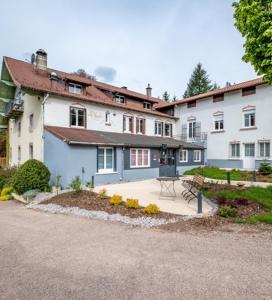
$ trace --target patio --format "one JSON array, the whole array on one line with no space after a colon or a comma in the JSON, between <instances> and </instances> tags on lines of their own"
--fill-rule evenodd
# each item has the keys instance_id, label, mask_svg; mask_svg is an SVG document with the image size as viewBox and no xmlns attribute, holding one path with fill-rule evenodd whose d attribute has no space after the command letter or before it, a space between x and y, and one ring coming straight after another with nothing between
<instances>
[{"instance_id":1,"label":"patio","mask_svg":"<svg viewBox=\"0 0 272 300\"><path fill-rule=\"evenodd\" d=\"M99 186L95 187L94 191L97 192L104 188L106 189L109 196L116 194L123 196L123 199L131 198L138 199L141 206L146 206L151 203L157 204L162 211L182 215L197 215L197 201L194 199L188 204L186 200L182 198L181 194L184 190L181 184L181 180L175 182L174 184L176 195L175 197L164 196L160 196L161 188L160 182L155 179L150 179L139 181L129 182ZM203 201L203 213L206 214L213 208L209 204Z\"/></svg>"}]
</instances>

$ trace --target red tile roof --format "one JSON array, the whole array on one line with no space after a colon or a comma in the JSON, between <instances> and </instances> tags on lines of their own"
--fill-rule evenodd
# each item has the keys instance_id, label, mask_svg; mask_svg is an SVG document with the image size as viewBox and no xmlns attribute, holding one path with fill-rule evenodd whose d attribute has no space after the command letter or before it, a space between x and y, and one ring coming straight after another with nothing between
<instances>
[{"instance_id":1,"label":"red tile roof","mask_svg":"<svg viewBox=\"0 0 272 300\"><path fill-rule=\"evenodd\" d=\"M133 103L129 102L125 104L120 104L113 101L113 96L107 94L101 91L101 89L113 92L114 93L119 93L129 97L136 98L141 101L147 101L155 103L161 102L161 100L128 90L85 78L75 74L71 74L48 68L47 71L36 71L32 64L11 58L7 57L4 57L4 62L14 83L19 87L27 88L36 91L50 93L50 94L68 97L82 101L86 101L109 106L131 110L165 117L174 118L166 114L158 111L141 108ZM86 94L76 94L70 93L61 81L51 81L49 75L53 72L55 72L59 78L81 83L81 84L86 86Z\"/></svg>"},{"instance_id":2,"label":"red tile roof","mask_svg":"<svg viewBox=\"0 0 272 300\"><path fill-rule=\"evenodd\" d=\"M240 89L258 85L265 84L265 83L262 78L258 78L256 79L244 82L238 84L234 84L230 86L215 90L204 93L190 97L179 100L175 102L169 103L159 103L156 107L157 109L169 107L177 104L181 104L197 100L201 100L209 97L225 93L236 91Z\"/></svg>"}]
</instances>

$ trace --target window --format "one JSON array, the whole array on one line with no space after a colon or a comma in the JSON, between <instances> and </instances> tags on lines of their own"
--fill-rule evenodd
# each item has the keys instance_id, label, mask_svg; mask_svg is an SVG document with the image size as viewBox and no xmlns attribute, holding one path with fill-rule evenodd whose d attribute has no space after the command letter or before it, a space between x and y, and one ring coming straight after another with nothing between
<instances>
[{"instance_id":1,"label":"window","mask_svg":"<svg viewBox=\"0 0 272 300\"><path fill-rule=\"evenodd\" d=\"M155 121L155 135L160 135L160 137L163 133L163 122L159 121Z\"/></svg>"},{"instance_id":2,"label":"window","mask_svg":"<svg viewBox=\"0 0 272 300\"><path fill-rule=\"evenodd\" d=\"M144 102L143 105L144 108L147 109L151 109L151 104L148 102Z\"/></svg>"},{"instance_id":3,"label":"window","mask_svg":"<svg viewBox=\"0 0 272 300\"><path fill-rule=\"evenodd\" d=\"M69 92L77 94L81 94L82 87L79 85L74 84L70 84L68 85L69 91Z\"/></svg>"},{"instance_id":4,"label":"window","mask_svg":"<svg viewBox=\"0 0 272 300\"><path fill-rule=\"evenodd\" d=\"M110 125L110 113L108 110L105 114L105 123L106 125Z\"/></svg>"},{"instance_id":5,"label":"window","mask_svg":"<svg viewBox=\"0 0 272 300\"><path fill-rule=\"evenodd\" d=\"M270 142L259 142L259 153L260 157L265 158L270 158Z\"/></svg>"},{"instance_id":6,"label":"window","mask_svg":"<svg viewBox=\"0 0 272 300\"><path fill-rule=\"evenodd\" d=\"M242 91L242 96L246 96L248 95L255 94L256 92L256 86L252 86L252 87L243 88Z\"/></svg>"},{"instance_id":7,"label":"window","mask_svg":"<svg viewBox=\"0 0 272 300\"><path fill-rule=\"evenodd\" d=\"M222 101L224 101L224 94L217 94L219 95L214 95L213 97L213 101L214 103Z\"/></svg>"},{"instance_id":8,"label":"window","mask_svg":"<svg viewBox=\"0 0 272 300\"><path fill-rule=\"evenodd\" d=\"M22 147L18 146L18 163L20 163L21 159L21 148Z\"/></svg>"},{"instance_id":9,"label":"window","mask_svg":"<svg viewBox=\"0 0 272 300\"><path fill-rule=\"evenodd\" d=\"M244 127L255 127L255 110L254 112L252 111L253 112L248 112L244 113Z\"/></svg>"},{"instance_id":10,"label":"window","mask_svg":"<svg viewBox=\"0 0 272 300\"><path fill-rule=\"evenodd\" d=\"M130 166L131 168L142 167L149 167L150 165L150 149L131 149L130 152Z\"/></svg>"},{"instance_id":11,"label":"window","mask_svg":"<svg viewBox=\"0 0 272 300\"><path fill-rule=\"evenodd\" d=\"M70 107L70 126L79 127L86 127L86 121L85 123L86 117L86 110L82 108L72 107Z\"/></svg>"},{"instance_id":12,"label":"window","mask_svg":"<svg viewBox=\"0 0 272 300\"><path fill-rule=\"evenodd\" d=\"M33 145L31 142L29 145L29 159L33 159Z\"/></svg>"},{"instance_id":13,"label":"window","mask_svg":"<svg viewBox=\"0 0 272 300\"><path fill-rule=\"evenodd\" d=\"M195 138L196 136L196 122L194 121L190 122L188 124L188 134L189 138Z\"/></svg>"},{"instance_id":14,"label":"window","mask_svg":"<svg viewBox=\"0 0 272 300\"><path fill-rule=\"evenodd\" d=\"M112 147L99 147L98 150L98 173L106 173L113 172L114 170L114 151Z\"/></svg>"},{"instance_id":15,"label":"window","mask_svg":"<svg viewBox=\"0 0 272 300\"><path fill-rule=\"evenodd\" d=\"M29 132L32 132L33 131L34 123L34 114L30 114L29 117Z\"/></svg>"},{"instance_id":16,"label":"window","mask_svg":"<svg viewBox=\"0 0 272 300\"><path fill-rule=\"evenodd\" d=\"M115 95L115 102L120 104L124 104L125 102L125 97L120 95Z\"/></svg>"},{"instance_id":17,"label":"window","mask_svg":"<svg viewBox=\"0 0 272 300\"><path fill-rule=\"evenodd\" d=\"M189 101L191 102L187 102L187 108L191 108L196 107L196 101Z\"/></svg>"},{"instance_id":18,"label":"window","mask_svg":"<svg viewBox=\"0 0 272 300\"><path fill-rule=\"evenodd\" d=\"M179 155L179 161L182 162L188 162L188 150L180 150Z\"/></svg>"},{"instance_id":19,"label":"window","mask_svg":"<svg viewBox=\"0 0 272 300\"><path fill-rule=\"evenodd\" d=\"M136 133L139 134L144 134L145 132L145 119L141 118L137 118L136 121Z\"/></svg>"},{"instance_id":20,"label":"window","mask_svg":"<svg viewBox=\"0 0 272 300\"><path fill-rule=\"evenodd\" d=\"M125 116L127 115L123 116L123 131L126 133L132 133L133 131L133 117L131 116Z\"/></svg>"},{"instance_id":21,"label":"window","mask_svg":"<svg viewBox=\"0 0 272 300\"><path fill-rule=\"evenodd\" d=\"M168 137L172 136L172 124L169 123L165 123L164 128L164 134L167 138Z\"/></svg>"},{"instance_id":22,"label":"window","mask_svg":"<svg viewBox=\"0 0 272 300\"><path fill-rule=\"evenodd\" d=\"M193 155L194 162L200 162L201 160L201 150L194 150Z\"/></svg>"},{"instance_id":23,"label":"window","mask_svg":"<svg viewBox=\"0 0 272 300\"><path fill-rule=\"evenodd\" d=\"M21 135L21 122L18 122L18 137L22 136Z\"/></svg>"},{"instance_id":24,"label":"window","mask_svg":"<svg viewBox=\"0 0 272 300\"><path fill-rule=\"evenodd\" d=\"M219 116L214 116L214 130L216 131L220 131L224 129L224 116L222 115L217 115Z\"/></svg>"},{"instance_id":25,"label":"window","mask_svg":"<svg viewBox=\"0 0 272 300\"><path fill-rule=\"evenodd\" d=\"M253 143L247 143L249 144L245 144L245 157L254 157L255 155L255 144Z\"/></svg>"},{"instance_id":26,"label":"window","mask_svg":"<svg viewBox=\"0 0 272 300\"><path fill-rule=\"evenodd\" d=\"M231 157L235 158L239 158L240 156L240 144L238 143L234 144L232 144L230 145L231 149Z\"/></svg>"}]
</instances>

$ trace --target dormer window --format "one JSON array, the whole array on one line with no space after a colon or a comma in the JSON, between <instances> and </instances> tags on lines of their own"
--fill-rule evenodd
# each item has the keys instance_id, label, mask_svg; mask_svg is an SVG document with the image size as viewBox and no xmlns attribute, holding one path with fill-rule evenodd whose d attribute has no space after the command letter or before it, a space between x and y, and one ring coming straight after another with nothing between
<instances>
[{"instance_id":1,"label":"dormer window","mask_svg":"<svg viewBox=\"0 0 272 300\"><path fill-rule=\"evenodd\" d=\"M124 104L125 102L125 97L120 95L115 95L115 102L120 104Z\"/></svg>"},{"instance_id":2,"label":"dormer window","mask_svg":"<svg viewBox=\"0 0 272 300\"><path fill-rule=\"evenodd\" d=\"M151 104L148 102L144 102L143 105L144 109L149 109L150 111L151 107Z\"/></svg>"},{"instance_id":3,"label":"dormer window","mask_svg":"<svg viewBox=\"0 0 272 300\"><path fill-rule=\"evenodd\" d=\"M80 85L72 84L71 83L68 85L69 91L70 93L79 94L81 94L82 88Z\"/></svg>"}]
</instances>

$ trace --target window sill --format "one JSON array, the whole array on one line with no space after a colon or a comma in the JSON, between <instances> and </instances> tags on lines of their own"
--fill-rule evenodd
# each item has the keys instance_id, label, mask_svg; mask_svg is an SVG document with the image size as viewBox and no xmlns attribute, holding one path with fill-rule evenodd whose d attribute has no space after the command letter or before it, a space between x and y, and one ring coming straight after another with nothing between
<instances>
[{"instance_id":1,"label":"window sill","mask_svg":"<svg viewBox=\"0 0 272 300\"><path fill-rule=\"evenodd\" d=\"M201 160L195 160L192 162L201 162Z\"/></svg>"},{"instance_id":2,"label":"window sill","mask_svg":"<svg viewBox=\"0 0 272 300\"><path fill-rule=\"evenodd\" d=\"M86 127L84 126L78 126L70 125L70 128L82 129L86 129Z\"/></svg>"},{"instance_id":3,"label":"window sill","mask_svg":"<svg viewBox=\"0 0 272 300\"><path fill-rule=\"evenodd\" d=\"M214 130L210 132L212 133L210 134L219 133L223 133L226 131L224 130Z\"/></svg>"},{"instance_id":4,"label":"window sill","mask_svg":"<svg viewBox=\"0 0 272 300\"><path fill-rule=\"evenodd\" d=\"M241 160L241 157L229 157L228 160Z\"/></svg>"},{"instance_id":5,"label":"window sill","mask_svg":"<svg viewBox=\"0 0 272 300\"><path fill-rule=\"evenodd\" d=\"M188 161L179 161L179 163L188 163Z\"/></svg>"},{"instance_id":6,"label":"window sill","mask_svg":"<svg viewBox=\"0 0 272 300\"><path fill-rule=\"evenodd\" d=\"M106 126L111 126L111 123L105 123Z\"/></svg>"},{"instance_id":7,"label":"window sill","mask_svg":"<svg viewBox=\"0 0 272 300\"><path fill-rule=\"evenodd\" d=\"M130 166L131 169L139 169L150 168L150 164L149 166Z\"/></svg>"},{"instance_id":8,"label":"window sill","mask_svg":"<svg viewBox=\"0 0 272 300\"><path fill-rule=\"evenodd\" d=\"M256 130L258 128L255 126L251 127L245 127L240 129L240 131L252 130Z\"/></svg>"},{"instance_id":9,"label":"window sill","mask_svg":"<svg viewBox=\"0 0 272 300\"><path fill-rule=\"evenodd\" d=\"M118 172L114 171L110 171L108 172L98 172L94 174L99 175L105 175L114 174L118 174Z\"/></svg>"}]
</instances>

